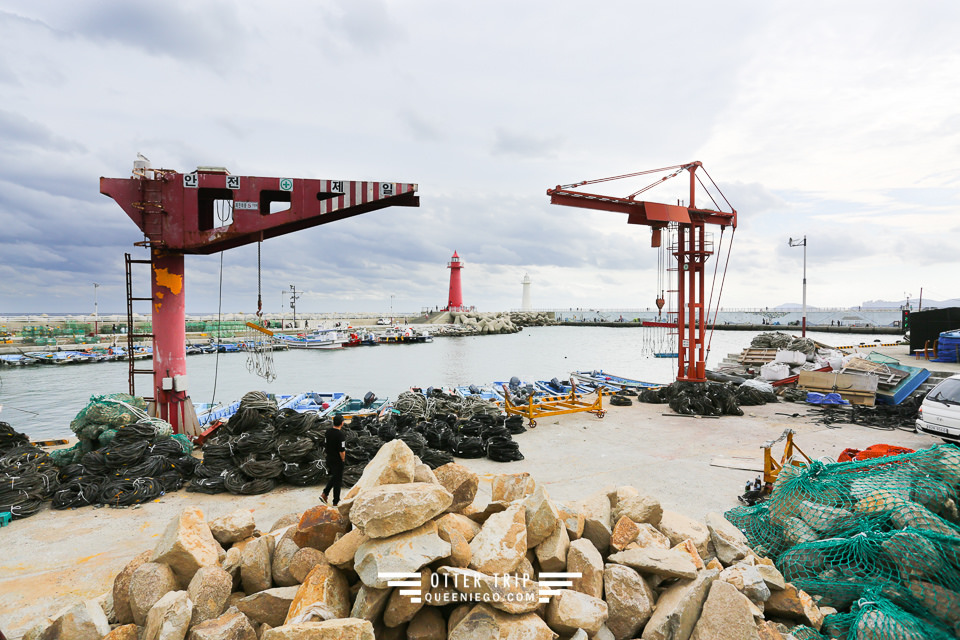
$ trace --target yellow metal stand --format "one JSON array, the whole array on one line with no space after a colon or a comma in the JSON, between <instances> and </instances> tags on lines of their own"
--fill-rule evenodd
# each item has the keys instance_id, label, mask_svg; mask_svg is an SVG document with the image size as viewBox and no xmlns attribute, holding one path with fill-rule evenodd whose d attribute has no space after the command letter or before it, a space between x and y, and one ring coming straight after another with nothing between
<instances>
[{"instance_id":1,"label":"yellow metal stand","mask_svg":"<svg viewBox=\"0 0 960 640\"><path fill-rule=\"evenodd\" d=\"M790 429L785 429L782 435L778 439L765 443L762 447L764 451L764 482L772 484L775 483L780 472L785 464L791 464L794 466L806 466L811 463L811 459L798 447L794 444L793 440L794 430ZM784 452L779 463L774 459L771 453L771 449L774 444L785 439L786 441Z\"/></svg>"},{"instance_id":2,"label":"yellow metal stand","mask_svg":"<svg viewBox=\"0 0 960 640\"><path fill-rule=\"evenodd\" d=\"M520 415L527 418L531 428L536 427L536 419L545 417L582 412L595 413L599 419L604 417L605 411L602 407L602 394L598 393L596 399L591 402L584 401L581 396L576 395L576 386L572 387L571 394L564 396L550 396L542 399L538 402L532 402L518 405L511 402L509 390L506 385L503 385L504 395L504 410L509 415Z\"/></svg>"}]
</instances>

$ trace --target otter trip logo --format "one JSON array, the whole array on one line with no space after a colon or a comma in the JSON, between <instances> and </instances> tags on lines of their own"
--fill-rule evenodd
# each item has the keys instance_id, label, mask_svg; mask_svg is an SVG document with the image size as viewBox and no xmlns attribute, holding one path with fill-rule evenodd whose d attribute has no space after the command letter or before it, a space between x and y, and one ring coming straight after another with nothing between
<instances>
[{"instance_id":1,"label":"otter trip logo","mask_svg":"<svg viewBox=\"0 0 960 640\"><path fill-rule=\"evenodd\" d=\"M418 604L443 605L453 603L475 602L548 603L550 596L559 594L559 589L571 587L573 579L582 577L581 572L541 572L536 582L526 575L520 576L508 575L490 576L473 572L454 574L431 573L428 585L424 585L423 576L420 572L382 572L377 575L381 581L386 580L388 587L398 587L400 595L410 597L412 603ZM428 586L428 591L423 592L423 586Z\"/></svg>"}]
</instances>

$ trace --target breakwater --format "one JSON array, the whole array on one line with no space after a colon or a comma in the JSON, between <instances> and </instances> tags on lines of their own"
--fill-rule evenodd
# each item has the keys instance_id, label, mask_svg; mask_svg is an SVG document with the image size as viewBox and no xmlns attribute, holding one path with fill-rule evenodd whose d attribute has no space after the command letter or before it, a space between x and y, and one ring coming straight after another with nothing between
<instances>
[{"instance_id":1,"label":"breakwater","mask_svg":"<svg viewBox=\"0 0 960 640\"><path fill-rule=\"evenodd\" d=\"M903 334L899 327L861 326L832 326L812 325L808 324L806 330L810 332L872 335L876 334L895 335ZM800 326L792 326L757 324L717 324L716 331L743 331L766 332L775 331L798 332L802 330ZM623 328L628 327L638 328L643 326L642 322L596 321L565 321L558 323L562 326L594 326ZM708 329L712 328L708 324Z\"/></svg>"}]
</instances>

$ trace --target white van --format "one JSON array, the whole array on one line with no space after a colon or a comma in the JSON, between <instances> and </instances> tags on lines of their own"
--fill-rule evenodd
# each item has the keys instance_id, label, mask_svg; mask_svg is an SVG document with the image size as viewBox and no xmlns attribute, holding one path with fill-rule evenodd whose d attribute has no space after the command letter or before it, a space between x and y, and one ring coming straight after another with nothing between
<instances>
[{"instance_id":1,"label":"white van","mask_svg":"<svg viewBox=\"0 0 960 640\"><path fill-rule=\"evenodd\" d=\"M916 425L916 432L937 436L947 441L960 442L960 373L942 381L927 394L919 410Z\"/></svg>"}]
</instances>

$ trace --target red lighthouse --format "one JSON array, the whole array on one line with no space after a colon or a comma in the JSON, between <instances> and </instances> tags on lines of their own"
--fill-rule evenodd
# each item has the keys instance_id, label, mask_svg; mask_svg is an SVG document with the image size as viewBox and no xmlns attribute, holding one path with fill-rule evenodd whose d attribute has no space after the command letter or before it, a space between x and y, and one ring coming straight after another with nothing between
<instances>
[{"instance_id":1,"label":"red lighthouse","mask_svg":"<svg viewBox=\"0 0 960 640\"><path fill-rule=\"evenodd\" d=\"M463 309L463 302L461 284L460 271L463 267L459 257L455 251L448 266L451 271L450 276L449 290L447 311L458 311Z\"/></svg>"}]
</instances>

